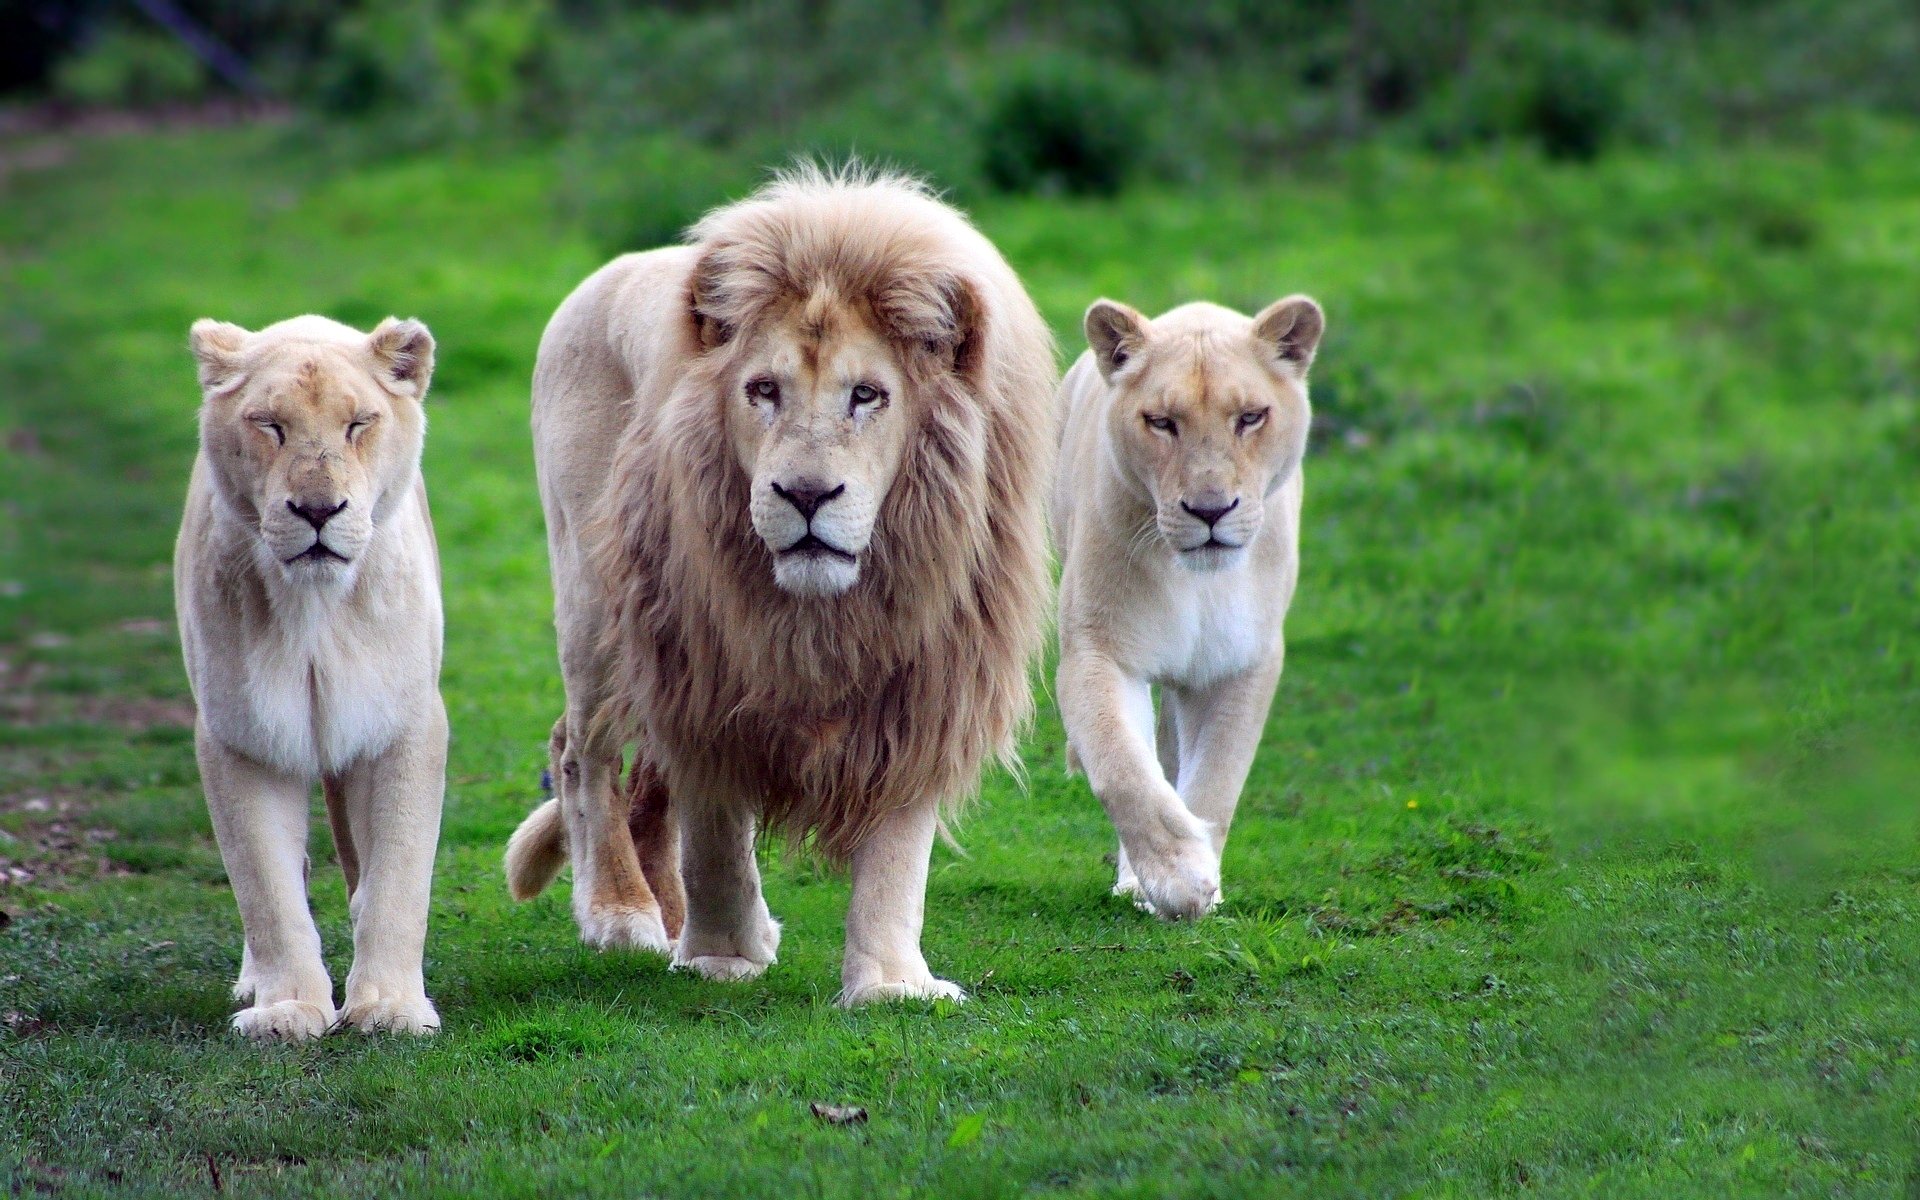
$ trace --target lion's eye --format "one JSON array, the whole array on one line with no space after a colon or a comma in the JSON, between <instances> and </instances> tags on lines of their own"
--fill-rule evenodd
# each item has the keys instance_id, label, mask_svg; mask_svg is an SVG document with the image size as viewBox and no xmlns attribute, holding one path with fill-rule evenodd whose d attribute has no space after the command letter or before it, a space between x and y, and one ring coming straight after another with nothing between
<instances>
[{"instance_id":1,"label":"lion's eye","mask_svg":"<svg viewBox=\"0 0 1920 1200\"><path fill-rule=\"evenodd\" d=\"M346 431L347 438L352 443L373 421L373 417L361 417L354 420L348 424Z\"/></svg>"},{"instance_id":2,"label":"lion's eye","mask_svg":"<svg viewBox=\"0 0 1920 1200\"><path fill-rule=\"evenodd\" d=\"M276 440L276 444L285 445L285 433L283 427L275 421L265 418L253 418L252 423L262 430L271 434Z\"/></svg>"},{"instance_id":3,"label":"lion's eye","mask_svg":"<svg viewBox=\"0 0 1920 1200\"><path fill-rule=\"evenodd\" d=\"M760 378L746 384L746 394L750 403L758 404L764 402L778 404L780 395L779 385L772 379Z\"/></svg>"},{"instance_id":4,"label":"lion's eye","mask_svg":"<svg viewBox=\"0 0 1920 1200\"><path fill-rule=\"evenodd\" d=\"M881 406L887 397L887 392L872 385L862 383L852 387L850 394L851 409L856 410L864 406Z\"/></svg>"},{"instance_id":5,"label":"lion's eye","mask_svg":"<svg viewBox=\"0 0 1920 1200\"><path fill-rule=\"evenodd\" d=\"M1259 427L1267 421L1268 409L1261 409L1241 413L1237 418L1236 427L1241 432L1250 431Z\"/></svg>"},{"instance_id":6,"label":"lion's eye","mask_svg":"<svg viewBox=\"0 0 1920 1200\"><path fill-rule=\"evenodd\" d=\"M1177 425L1173 418L1149 414L1145 414L1143 418L1148 426L1155 431L1167 434L1178 437Z\"/></svg>"}]
</instances>

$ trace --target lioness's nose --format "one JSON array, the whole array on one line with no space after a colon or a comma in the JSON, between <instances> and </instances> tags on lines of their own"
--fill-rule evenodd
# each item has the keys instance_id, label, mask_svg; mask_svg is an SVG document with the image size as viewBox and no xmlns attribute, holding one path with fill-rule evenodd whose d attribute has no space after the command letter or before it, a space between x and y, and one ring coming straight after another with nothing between
<instances>
[{"instance_id":1,"label":"lioness's nose","mask_svg":"<svg viewBox=\"0 0 1920 1200\"><path fill-rule=\"evenodd\" d=\"M829 489L817 481L804 479L785 487L775 481L772 485L773 491L788 502L806 519L810 522L819 508L844 493L846 485L840 484Z\"/></svg>"},{"instance_id":2,"label":"lioness's nose","mask_svg":"<svg viewBox=\"0 0 1920 1200\"><path fill-rule=\"evenodd\" d=\"M348 501L344 498L337 504L331 506L300 503L290 499L286 503L288 508L308 522L317 533L331 519L348 506Z\"/></svg>"},{"instance_id":3,"label":"lioness's nose","mask_svg":"<svg viewBox=\"0 0 1920 1200\"><path fill-rule=\"evenodd\" d=\"M1201 520L1210 527L1223 517L1238 507L1240 501L1237 497L1230 503L1223 506L1208 505L1196 506L1183 501L1181 507L1191 515Z\"/></svg>"}]
</instances>

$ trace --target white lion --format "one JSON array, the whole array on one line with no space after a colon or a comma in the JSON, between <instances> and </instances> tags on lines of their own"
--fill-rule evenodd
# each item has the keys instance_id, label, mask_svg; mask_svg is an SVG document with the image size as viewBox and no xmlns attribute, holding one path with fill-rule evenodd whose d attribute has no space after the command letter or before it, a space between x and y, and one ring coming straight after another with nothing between
<instances>
[{"instance_id":1,"label":"white lion","mask_svg":"<svg viewBox=\"0 0 1920 1200\"><path fill-rule=\"evenodd\" d=\"M191 340L202 388L201 438L175 554L175 595L186 665L198 710L196 747L208 808L242 918L245 942L235 997L252 1002L232 1022L252 1038L298 1040L320 1036L336 1022L333 992L307 899L305 849L311 786L320 782L349 896L355 950L340 1021L359 1029L425 1033L440 1025L424 989L422 958L444 783L448 724L437 688L443 639L439 570L419 463L435 343L423 324L389 318L368 335L320 317L305 315L255 333L208 319L194 324Z\"/></svg>"},{"instance_id":2,"label":"white lion","mask_svg":"<svg viewBox=\"0 0 1920 1200\"><path fill-rule=\"evenodd\" d=\"M919 948L929 856L941 809L966 797L988 757L1010 757L1016 730L1032 709L1027 670L1041 643L1047 586L1043 483L1053 447L1051 338L1011 269L963 217L906 180L799 171L700 222L691 245L622 257L588 278L559 309L544 336L534 381L534 442L548 529L567 708L552 738L558 796L525 821L509 846L506 869L516 897L536 894L571 856L575 920L592 943L673 952L677 964L713 979L753 978L774 960L780 932L762 898L753 845L760 824L809 835L827 856L852 862L842 1000L961 995L930 972ZM641 746L632 782L620 786L622 744ZM684 877L685 928L674 929Z\"/></svg>"},{"instance_id":3,"label":"white lion","mask_svg":"<svg viewBox=\"0 0 1920 1200\"><path fill-rule=\"evenodd\" d=\"M1220 856L1283 667L1283 621L1297 582L1303 456L1311 417L1305 380L1325 323L1316 302L1296 295L1277 302L1252 319L1204 302L1185 305L1151 321L1126 306L1103 300L1089 307L1084 324L1090 346L1062 380L1065 422L1054 494L1054 531L1061 559L1059 701L1070 749L1119 832L1117 894L1133 895L1154 913L1171 918L1198 916L1219 902Z\"/></svg>"}]
</instances>

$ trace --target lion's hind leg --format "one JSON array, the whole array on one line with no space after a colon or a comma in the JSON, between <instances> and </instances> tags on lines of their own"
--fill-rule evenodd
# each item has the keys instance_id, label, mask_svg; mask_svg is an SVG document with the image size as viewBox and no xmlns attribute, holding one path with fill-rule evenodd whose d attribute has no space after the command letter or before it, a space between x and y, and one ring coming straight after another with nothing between
<instances>
[{"instance_id":1,"label":"lion's hind leg","mask_svg":"<svg viewBox=\"0 0 1920 1200\"><path fill-rule=\"evenodd\" d=\"M638 753L627 777L628 826L644 876L660 908L661 918L670 939L678 939L685 921L685 895L681 877L678 819L663 779L643 751Z\"/></svg>"},{"instance_id":2,"label":"lion's hind leg","mask_svg":"<svg viewBox=\"0 0 1920 1200\"><path fill-rule=\"evenodd\" d=\"M620 780L621 762L618 746L589 739L571 711L564 736L556 731L555 779L573 870L572 910L583 940L601 949L632 949L667 954L673 949L659 904L645 877L628 824L628 795Z\"/></svg>"}]
</instances>

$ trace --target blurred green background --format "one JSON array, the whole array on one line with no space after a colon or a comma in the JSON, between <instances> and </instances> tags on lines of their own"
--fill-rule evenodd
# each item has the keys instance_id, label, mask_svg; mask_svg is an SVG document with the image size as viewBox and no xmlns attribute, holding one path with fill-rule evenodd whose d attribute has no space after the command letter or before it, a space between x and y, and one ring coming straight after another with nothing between
<instances>
[{"instance_id":1,"label":"blurred green background","mask_svg":"<svg viewBox=\"0 0 1920 1200\"><path fill-rule=\"evenodd\" d=\"M68 1193L779 1195L1920 1195L1920 1016L1911 997L1920 948L1920 6L1910 2L871 4L0 2L0 1190ZM563 883L529 906L507 902L497 860L531 804L559 694L525 404L538 333L566 291L614 252L657 244L794 156L859 154L928 175L1003 248L1071 357L1086 303L1105 293L1154 312L1200 296L1248 310L1303 290L1327 306L1288 669L1227 852L1223 909L1196 925L1163 926L1109 897L1111 830L1082 780L1066 777L1044 668L1025 785L995 774L929 883L927 957L974 996L962 1009L834 1010L845 882L790 846L765 848L768 902L786 924L780 964L759 983L725 989L578 944ZM240 933L197 785L166 565L196 431L187 324L206 314L256 327L307 310L368 326L389 313L425 318L441 343L425 463L446 574L450 782L426 971L447 1028L422 1045L350 1038L263 1052L223 1037ZM337 981L347 970L345 906L325 833L315 829L313 899ZM866 1125L825 1125L811 1102L864 1105Z\"/></svg>"}]
</instances>

